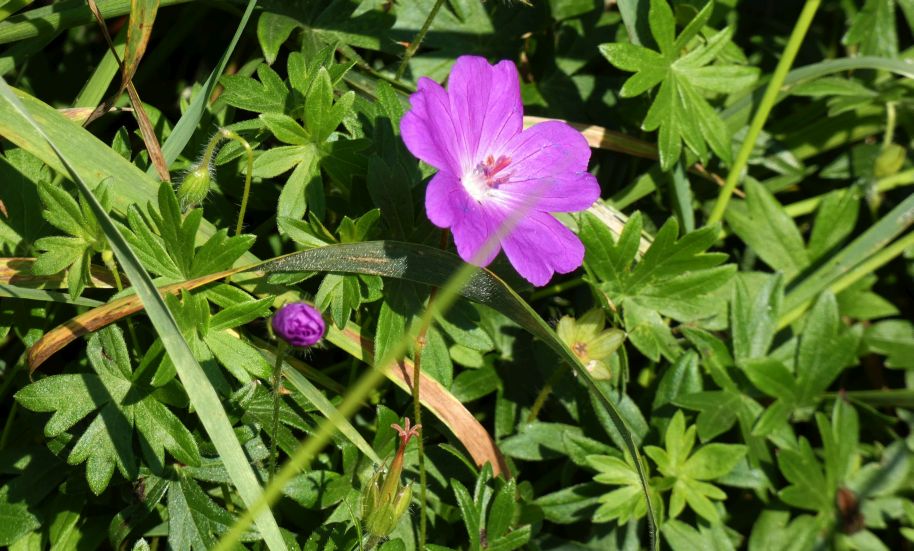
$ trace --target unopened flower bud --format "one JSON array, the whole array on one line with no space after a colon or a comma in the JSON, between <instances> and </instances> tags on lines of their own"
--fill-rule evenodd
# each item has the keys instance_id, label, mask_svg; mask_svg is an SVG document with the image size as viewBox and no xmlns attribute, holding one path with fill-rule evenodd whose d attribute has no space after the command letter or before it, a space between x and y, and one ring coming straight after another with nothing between
<instances>
[{"instance_id":1,"label":"unopened flower bud","mask_svg":"<svg viewBox=\"0 0 914 551\"><path fill-rule=\"evenodd\" d=\"M302 302L296 302L284 305L275 314L272 319L272 327L277 336L281 338L293 346L306 347L314 345L323 337L325 330L325 323L319 311L309 304Z\"/></svg>"},{"instance_id":2,"label":"unopened flower bud","mask_svg":"<svg viewBox=\"0 0 914 551\"><path fill-rule=\"evenodd\" d=\"M177 193L177 197L183 210L186 210L202 202L208 194L212 178L209 170L207 166L201 164L196 166L189 172L186 175L179 187Z\"/></svg>"},{"instance_id":3,"label":"unopened flower bud","mask_svg":"<svg viewBox=\"0 0 914 551\"><path fill-rule=\"evenodd\" d=\"M418 435L421 425L410 427L410 420L406 417L404 428L396 424L391 425L398 433L400 437L400 443L396 454L386 474L380 469L373 475L366 488L362 506L362 517L367 533L376 538L385 538L393 531L402 516L409 507L412 492L410 484L401 484L401 478L405 448L411 438Z\"/></svg>"}]
</instances>

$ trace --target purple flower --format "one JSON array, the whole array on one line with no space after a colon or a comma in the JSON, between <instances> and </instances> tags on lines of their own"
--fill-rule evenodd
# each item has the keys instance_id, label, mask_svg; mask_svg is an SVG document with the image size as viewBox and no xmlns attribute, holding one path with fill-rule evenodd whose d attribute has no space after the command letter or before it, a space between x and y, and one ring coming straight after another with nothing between
<instances>
[{"instance_id":1,"label":"purple flower","mask_svg":"<svg viewBox=\"0 0 914 551\"><path fill-rule=\"evenodd\" d=\"M502 61L493 66L482 57L460 56L450 73L447 90L425 76L418 81L418 91L410 97L411 108L401 120L401 133L406 146L416 157L438 169L426 190L426 211L431 222L440 227L451 229L459 255L466 261L483 266L488 265L502 249L521 276L539 287L548 283L554 272L569 273L583 264L584 248L578 237L549 213L578 211L588 208L599 196L600 190L595 178L586 171L591 151L583 136L566 123L557 121L542 122L523 131L523 114L517 70L511 61Z\"/></svg>"},{"instance_id":2,"label":"purple flower","mask_svg":"<svg viewBox=\"0 0 914 551\"><path fill-rule=\"evenodd\" d=\"M323 337L325 329L325 323L319 311L307 303L296 302L284 305L275 314L272 319L272 327L277 335L293 346L306 347L314 345Z\"/></svg>"}]
</instances>

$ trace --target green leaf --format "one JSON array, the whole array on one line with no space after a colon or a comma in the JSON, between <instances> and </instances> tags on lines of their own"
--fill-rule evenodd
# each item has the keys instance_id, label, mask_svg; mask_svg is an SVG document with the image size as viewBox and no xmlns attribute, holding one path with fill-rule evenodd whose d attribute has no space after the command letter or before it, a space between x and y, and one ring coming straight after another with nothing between
<instances>
[{"instance_id":1,"label":"green leaf","mask_svg":"<svg viewBox=\"0 0 914 551\"><path fill-rule=\"evenodd\" d=\"M742 365L744 372L754 386L771 397L780 399L789 404L796 404L800 397L796 381L793 375L782 362L771 358L758 358L745 361Z\"/></svg>"},{"instance_id":2,"label":"green leaf","mask_svg":"<svg viewBox=\"0 0 914 551\"><path fill-rule=\"evenodd\" d=\"M863 338L863 343L867 351L886 356L885 365L892 368L914 369L914 325L909 321L898 319L877 322L867 328Z\"/></svg>"},{"instance_id":3,"label":"green leaf","mask_svg":"<svg viewBox=\"0 0 914 551\"><path fill-rule=\"evenodd\" d=\"M533 504L542 509L545 518L552 522L559 524L569 524L588 520L591 516L598 503L600 496L604 493L604 489L599 485L594 483L584 483L570 486L549 494L537 497ZM634 503L643 502L637 480L637 474L632 470L635 481Z\"/></svg>"},{"instance_id":4,"label":"green leaf","mask_svg":"<svg viewBox=\"0 0 914 551\"><path fill-rule=\"evenodd\" d=\"M322 143L330 133L334 130L336 125L329 128L330 112L333 101L333 87L329 74L325 68L321 66L308 92L305 107L305 124L314 143Z\"/></svg>"},{"instance_id":5,"label":"green leaf","mask_svg":"<svg viewBox=\"0 0 914 551\"><path fill-rule=\"evenodd\" d=\"M806 438L800 437L798 449L782 449L777 457L780 470L784 476L791 484L779 492L780 498L786 503L797 508L821 512L832 512L835 488L828 487L826 478L812 448Z\"/></svg>"},{"instance_id":6,"label":"green leaf","mask_svg":"<svg viewBox=\"0 0 914 551\"><path fill-rule=\"evenodd\" d=\"M324 278L315 296L315 305L322 311L330 310L334 324L341 329L345 327L354 309L358 308L361 303L361 298L358 278L350 275L328 274Z\"/></svg>"},{"instance_id":7,"label":"green leaf","mask_svg":"<svg viewBox=\"0 0 914 551\"><path fill-rule=\"evenodd\" d=\"M239 75L231 75L222 77L220 81L224 87L222 98L231 106L257 113L283 113L289 90L275 71L265 64L260 64L257 69L258 81L250 77Z\"/></svg>"},{"instance_id":8,"label":"green leaf","mask_svg":"<svg viewBox=\"0 0 914 551\"><path fill-rule=\"evenodd\" d=\"M729 430L737 420L742 398L738 393L723 390L717 391L704 391L679 397L673 401L678 406L700 411L696 424L699 436L704 440L711 439Z\"/></svg>"},{"instance_id":9,"label":"green leaf","mask_svg":"<svg viewBox=\"0 0 914 551\"><path fill-rule=\"evenodd\" d=\"M284 42L288 39L292 32L299 26L299 22L289 17L283 15L265 11L261 13L257 23L257 36L266 61L270 65L274 64L280 48Z\"/></svg>"},{"instance_id":10,"label":"green leaf","mask_svg":"<svg viewBox=\"0 0 914 551\"><path fill-rule=\"evenodd\" d=\"M856 353L859 337L853 332L839 330L841 324L835 298L831 293L823 293L810 313L797 350L796 362L797 382L801 401L808 402L814 400L836 379L843 369L851 365L856 358Z\"/></svg>"},{"instance_id":11,"label":"green leaf","mask_svg":"<svg viewBox=\"0 0 914 551\"><path fill-rule=\"evenodd\" d=\"M273 369L256 348L225 331L215 330L211 328L204 338L204 342L218 362L226 368L235 378L244 383L250 382L252 376L262 379L269 379Z\"/></svg>"},{"instance_id":12,"label":"green leaf","mask_svg":"<svg viewBox=\"0 0 914 551\"><path fill-rule=\"evenodd\" d=\"M606 226L591 214L585 214L580 234L585 247L585 266L599 278L600 287L612 304L620 305L627 311L637 305L684 322L710 315L718 308L718 302L707 295L726 284L735 271L735 265L719 266L726 258L724 254L703 252L716 241L716 229L704 228L688 234L677 240L678 224L672 217L659 230L651 246L637 265L632 266L640 238L641 216L632 216L615 245L612 234ZM626 328L631 332L635 329L627 324Z\"/></svg>"},{"instance_id":13,"label":"green leaf","mask_svg":"<svg viewBox=\"0 0 914 551\"><path fill-rule=\"evenodd\" d=\"M581 429L575 426L558 423L535 422L520 426L519 434L506 438L501 442L500 447L506 455L529 461L534 461L557 457L566 453L563 437L564 433L574 433L581 434Z\"/></svg>"},{"instance_id":14,"label":"green leaf","mask_svg":"<svg viewBox=\"0 0 914 551\"><path fill-rule=\"evenodd\" d=\"M859 199L855 189L849 188L843 190L837 190L826 195L818 208L808 244L808 250L810 261L815 261L827 254L842 243L845 238L850 235L856 224L859 211Z\"/></svg>"},{"instance_id":15,"label":"green leaf","mask_svg":"<svg viewBox=\"0 0 914 551\"><path fill-rule=\"evenodd\" d=\"M532 530L530 525L526 525L505 535L494 540L490 540L486 550L493 551L512 551L521 548L529 542Z\"/></svg>"},{"instance_id":16,"label":"green leaf","mask_svg":"<svg viewBox=\"0 0 914 551\"><path fill-rule=\"evenodd\" d=\"M739 203L731 204L727 211L726 219L728 224L739 237L758 254L763 261L774 269L783 272L788 282L809 264L810 260L800 233L792 219L769 191L765 187L751 179L747 179L745 185L747 196L744 208L738 208Z\"/></svg>"},{"instance_id":17,"label":"green leaf","mask_svg":"<svg viewBox=\"0 0 914 551\"><path fill-rule=\"evenodd\" d=\"M261 153L255 158L253 176L261 178L272 178L284 173L301 164L307 166L316 153L312 145L291 145L289 146L280 146L271 148Z\"/></svg>"},{"instance_id":18,"label":"green leaf","mask_svg":"<svg viewBox=\"0 0 914 551\"><path fill-rule=\"evenodd\" d=\"M456 479L451 479L451 486L454 492L461 515L469 536L470 549L476 551L480 550L480 513L476 507L473 499L464 485Z\"/></svg>"},{"instance_id":19,"label":"green leaf","mask_svg":"<svg viewBox=\"0 0 914 551\"><path fill-rule=\"evenodd\" d=\"M179 471L179 479L169 484L168 495L168 541L171 548L202 551L214 548L219 535L226 531L234 522L232 515L217 505L192 478ZM249 535L245 540L257 540L256 536Z\"/></svg>"},{"instance_id":20,"label":"green leaf","mask_svg":"<svg viewBox=\"0 0 914 551\"><path fill-rule=\"evenodd\" d=\"M333 405L307 378L294 368L284 363L283 368L283 374L296 389L328 419L335 420L339 418L339 414ZM351 442L367 457L377 465L383 463L375 451L350 423L346 421L336 423L336 429Z\"/></svg>"},{"instance_id":21,"label":"green leaf","mask_svg":"<svg viewBox=\"0 0 914 551\"><path fill-rule=\"evenodd\" d=\"M676 401L679 397L699 392L703 389L699 367L699 358L696 352L692 350L688 350L679 357L666 371L658 384L652 408L655 410L662 406Z\"/></svg>"},{"instance_id":22,"label":"green leaf","mask_svg":"<svg viewBox=\"0 0 914 551\"><path fill-rule=\"evenodd\" d=\"M731 329L733 341L733 352L736 360L739 364L749 359L763 357L770 347L775 334L783 292L780 275L770 276L742 273L736 278L731 301ZM755 288L755 292L750 292L750 285ZM764 279L758 283L759 278Z\"/></svg>"},{"instance_id":23,"label":"green leaf","mask_svg":"<svg viewBox=\"0 0 914 551\"><path fill-rule=\"evenodd\" d=\"M193 436L179 419L167 408L155 399L145 399L135 405L134 416L137 430L144 436L140 444L147 446L158 462L148 461L152 465L164 466L164 450L167 449L177 460L186 465L196 466L200 464L201 458L197 444Z\"/></svg>"},{"instance_id":24,"label":"green leaf","mask_svg":"<svg viewBox=\"0 0 914 551\"><path fill-rule=\"evenodd\" d=\"M293 145L303 145L308 143L308 135L304 128L291 117L282 113L263 113L259 117L264 123L268 130L281 142Z\"/></svg>"},{"instance_id":25,"label":"green leaf","mask_svg":"<svg viewBox=\"0 0 914 551\"><path fill-rule=\"evenodd\" d=\"M515 481L511 480L503 484L496 494L489 510L486 527L487 535L490 538L498 538L506 534L514 522L514 516L518 509L516 501L516 495L517 487Z\"/></svg>"},{"instance_id":26,"label":"green leaf","mask_svg":"<svg viewBox=\"0 0 914 551\"><path fill-rule=\"evenodd\" d=\"M6 479L0 490L0 545L8 546L21 541L28 533L41 527L42 523L38 516L30 510L30 504L40 503L46 496L57 489L66 476L68 471L62 461L45 448L21 447L16 446L15 450L16 464L11 466L9 451L5 457L7 464L4 475L15 475ZM42 548L41 541L33 547L37 550ZM41 508L46 511L46 507Z\"/></svg>"},{"instance_id":27,"label":"green leaf","mask_svg":"<svg viewBox=\"0 0 914 551\"><path fill-rule=\"evenodd\" d=\"M683 474L693 479L700 480L711 480L723 477L731 471L741 459L745 457L747 449L744 445L712 443L702 447L691 456L683 466Z\"/></svg>"},{"instance_id":28,"label":"green leaf","mask_svg":"<svg viewBox=\"0 0 914 551\"><path fill-rule=\"evenodd\" d=\"M99 413L77 441L67 460L74 464L87 462L87 478L91 489L98 495L106 488L116 465L126 478L133 479L138 475L133 443L134 423L140 436L140 443L155 461L148 462L156 469L163 468L165 448L182 463L193 465L200 463L200 455L193 437L179 420L150 394L151 390L132 382L133 376L127 349L119 329L115 326L110 326L95 334L89 341L88 354L96 374L56 375L41 380L22 389L16 396L24 407L37 411L55 411L44 432L50 437L57 436L98 408Z\"/></svg>"},{"instance_id":29,"label":"green leaf","mask_svg":"<svg viewBox=\"0 0 914 551\"><path fill-rule=\"evenodd\" d=\"M765 509L758 517L753 527L749 540L748 547L749 551L799 551L813 547L820 529L814 516L808 515L800 515L790 521L790 512L785 510Z\"/></svg>"},{"instance_id":30,"label":"green leaf","mask_svg":"<svg viewBox=\"0 0 914 551\"><path fill-rule=\"evenodd\" d=\"M209 327L209 331L218 331L237 327L248 323L256 319L267 317L275 297L268 296L260 299L247 301L230 306L213 315L210 321Z\"/></svg>"},{"instance_id":31,"label":"green leaf","mask_svg":"<svg viewBox=\"0 0 914 551\"><path fill-rule=\"evenodd\" d=\"M854 18L848 30L842 39L842 43L848 45L859 45L861 54L866 55L884 56L890 58L896 57L898 53L898 41L895 17L895 0L867 0L862 9Z\"/></svg>"},{"instance_id":32,"label":"green leaf","mask_svg":"<svg viewBox=\"0 0 914 551\"><path fill-rule=\"evenodd\" d=\"M722 120L698 90L733 94L751 85L758 75L754 68L727 64L707 65L721 56L721 51L730 41L732 30L728 28L714 35L702 44L691 46L711 14L713 3L709 1L676 38L673 12L666 0L651 0L647 20L659 52L647 49L643 44L643 37L633 37L632 44L616 43L600 45L600 50L607 60L621 70L636 73L624 83L620 93L621 97L632 97L645 93L659 84L660 87L642 124L644 130L659 130L658 145L662 170L670 170L680 158L683 142L701 159L707 161L709 148L725 162L731 162L730 135ZM633 28L631 21L637 13L633 7L626 7L622 13L631 34Z\"/></svg>"}]
</instances>

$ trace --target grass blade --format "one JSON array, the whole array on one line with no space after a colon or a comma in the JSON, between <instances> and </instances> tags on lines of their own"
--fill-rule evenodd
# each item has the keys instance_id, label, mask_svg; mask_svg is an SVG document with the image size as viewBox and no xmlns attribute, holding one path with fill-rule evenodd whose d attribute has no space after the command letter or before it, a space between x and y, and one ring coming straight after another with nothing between
<instances>
[{"instance_id":1,"label":"grass blade","mask_svg":"<svg viewBox=\"0 0 914 551\"><path fill-rule=\"evenodd\" d=\"M783 311L787 313L780 321L780 326L784 327L801 314L812 302L814 298L842 276L876 254L914 223L914 194L911 194L875 224L816 269L791 286L784 298Z\"/></svg>"},{"instance_id":2,"label":"grass blade","mask_svg":"<svg viewBox=\"0 0 914 551\"><path fill-rule=\"evenodd\" d=\"M187 392L189 399L221 457L228 473L235 484L242 499L247 504L252 504L259 500L262 490L234 432L224 409L212 385L192 354L175 321L149 276L83 178L43 132L40 125L35 121L4 80L0 80L0 92L4 98L38 134L42 135L64 165L67 173L89 203L105 234L114 253L130 279L167 351ZM285 550L286 546L274 517L269 509L263 509L254 520L270 550Z\"/></svg>"},{"instance_id":3,"label":"grass blade","mask_svg":"<svg viewBox=\"0 0 914 551\"><path fill-rule=\"evenodd\" d=\"M71 304L79 306L96 307L104 304L99 301L82 297L71 299L68 294L64 293L14 286L12 285L0 284L0 297L15 298L48 302L55 302Z\"/></svg>"},{"instance_id":4,"label":"grass blade","mask_svg":"<svg viewBox=\"0 0 914 551\"><path fill-rule=\"evenodd\" d=\"M9 43L59 32L74 27L88 24L93 21L93 17L84 0L64 0L14 15L0 23L0 44ZM102 16L106 19L123 15L129 13L131 4L130 0L102 0L97 3ZM189 0L160 0L160 7L188 2Z\"/></svg>"}]
</instances>

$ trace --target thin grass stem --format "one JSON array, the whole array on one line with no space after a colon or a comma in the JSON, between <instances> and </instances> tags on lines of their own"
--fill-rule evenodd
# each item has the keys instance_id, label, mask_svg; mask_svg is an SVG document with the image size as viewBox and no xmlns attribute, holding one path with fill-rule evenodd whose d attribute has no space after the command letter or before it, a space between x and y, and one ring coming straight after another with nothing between
<instances>
[{"instance_id":1,"label":"thin grass stem","mask_svg":"<svg viewBox=\"0 0 914 551\"><path fill-rule=\"evenodd\" d=\"M834 280L828 287L830 291L836 294L846 289L864 277L874 272L901 254L910 247L914 247L914 231L903 237L866 259L844 275ZM786 327L798 319L812 304L814 300L810 299L799 305L782 317L779 323L779 329Z\"/></svg>"},{"instance_id":2,"label":"thin grass stem","mask_svg":"<svg viewBox=\"0 0 914 551\"><path fill-rule=\"evenodd\" d=\"M787 44L755 114L722 190L720 192L707 221L707 225L714 225L722 220L729 201L743 175L754 146L778 97L779 93L820 4L822 0L807 0L787 43Z\"/></svg>"}]
</instances>

